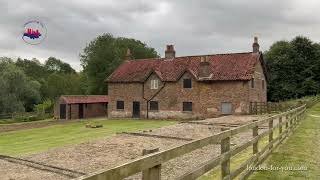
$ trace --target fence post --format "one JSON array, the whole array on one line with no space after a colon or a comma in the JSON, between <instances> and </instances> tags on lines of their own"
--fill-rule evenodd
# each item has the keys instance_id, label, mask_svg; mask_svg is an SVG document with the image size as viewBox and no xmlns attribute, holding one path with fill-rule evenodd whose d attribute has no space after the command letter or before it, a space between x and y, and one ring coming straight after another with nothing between
<instances>
[{"instance_id":1,"label":"fence post","mask_svg":"<svg viewBox=\"0 0 320 180\"><path fill-rule=\"evenodd\" d=\"M269 136L269 142L270 144L273 140L273 128L272 130L273 126L273 118L269 120L269 131L270 129ZM272 149L273 145L272 145L268 148L271 149Z\"/></svg>"},{"instance_id":2,"label":"fence post","mask_svg":"<svg viewBox=\"0 0 320 180\"><path fill-rule=\"evenodd\" d=\"M254 143L253 144L253 154L254 156L257 152L258 154L258 141ZM258 126L254 126L252 129L253 134L253 138L256 138L254 137L258 136ZM253 122L257 122L259 120L253 120Z\"/></svg>"},{"instance_id":3,"label":"fence post","mask_svg":"<svg viewBox=\"0 0 320 180\"><path fill-rule=\"evenodd\" d=\"M161 178L161 164L155 166L150 168L143 171L142 172L142 180L160 180ZM159 148L155 148L157 149L143 149L142 154L143 155L145 155L157 152L159 151Z\"/></svg>"},{"instance_id":4,"label":"fence post","mask_svg":"<svg viewBox=\"0 0 320 180\"><path fill-rule=\"evenodd\" d=\"M256 101L255 103L255 113L257 116L258 112L258 105Z\"/></svg>"},{"instance_id":5,"label":"fence post","mask_svg":"<svg viewBox=\"0 0 320 180\"><path fill-rule=\"evenodd\" d=\"M288 118L288 114L286 114L286 126L285 124L286 131L288 128L288 123L289 119Z\"/></svg>"},{"instance_id":6,"label":"fence post","mask_svg":"<svg viewBox=\"0 0 320 180\"><path fill-rule=\"evenodd\" d=\"M227 176L230 175L230 157L226 159L226 160L221 163L221 175L222 179ZM221 140L221 154L228 152L230 149L230 137L226 137L226 138ZM221 128L221 131L226 131L230 129L231 128Z\"/></svg>"},{"instance_id":7,"label":"fence post","mask_svg":"<svg viewBox=\"0 0 320 180\"><path fill-rule=\"evenodd\" d=\"M279 125L279 135L282 136L281 133L282 135L282 116L279 117L279 123L278 121Z\"/></svg>"},{"instance_id":8,"label":"fence post","mask_svg":"<svg viewBox=\"0 0 320 180\"><path fill-rule=\"evenodd\" d=\"M292 123L292 112L290 112L289 117L289 122L288 120L289 124L289 129L291 129Z\"/></svg>"}]
</instances>

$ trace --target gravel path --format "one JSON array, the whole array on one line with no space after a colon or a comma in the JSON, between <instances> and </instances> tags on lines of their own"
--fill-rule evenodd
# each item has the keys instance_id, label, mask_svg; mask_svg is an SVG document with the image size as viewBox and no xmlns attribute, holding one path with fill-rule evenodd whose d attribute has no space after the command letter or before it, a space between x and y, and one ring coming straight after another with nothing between
<instances>
[{"instance_id":1,"label":"gravel path","mask_svg":"<svg viewBox=\"0 0 320 180\"><path fill-rule=\"evenodd\" d=\"M141 156L143 149L159 148L161 150L165 150L181 144L187 143L187 141L150 137L137 136L124 134L119 134L112 136L76 145L71 145L53 149L46 152L26 156L21 158L50 166L53 166L83 173L87 173L96 171L100 169L110 168L130 161ZM173 179L187 172L196 167L200 164L220 154L220 145L210 145L192 152L163 164L162 174L164 179ZM27 166L16 162L10 162L0 157L0 171L1 179L8 180L16 179L23 180L41 180L43 179L50 180L71 179L72 177L65 175L62 171L52 172L50 168L46 170ZM146 133L155 135L170 136L197 139L209 136L220 132L221 126L183 123L164 127ZM228 116L224 117L208 119L196 122L213 123L239 123L244 124L250 122L254 119L263 118L256 116ZM240 135L231 138L232 145L241 144L252 138L252 132L238 134ZM137 179L141 176L139 174L126 179ZM74 173L74 177L80 176L81 174ZM260 132L265 131L260 129Z\"/></svg>"}]
</instances>

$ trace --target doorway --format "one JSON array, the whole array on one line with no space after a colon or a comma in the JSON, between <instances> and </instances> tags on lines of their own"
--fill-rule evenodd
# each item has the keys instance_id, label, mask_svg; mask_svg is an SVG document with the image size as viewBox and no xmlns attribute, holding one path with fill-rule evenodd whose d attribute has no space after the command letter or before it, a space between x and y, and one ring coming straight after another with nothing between
<instances>
[{"instance_id":1,"label":"doorway","mask_svg":"<svg viewBox=\"0 0 320 180\"><path fill-rule=\"evenodd\" d=\"M228 102L222 102L221 105L221 111L222 115L228 115L232 114L232 103Z\"/></svg>"},{"instance_id":2,"label":"doorway","mask_svg":"<svg viewBox=\"0 0 320 180\"><path fill-rule=\"evenodd\" d=\"M66 104L60 104L60 119L66 119Z\"/></svg>"},{"instance_id":3,"label":"doorway","mask_svg":"<svg viewBox=\"0 0 320 180\"><path fill-rule=\"evenodd\" d=\"M133 118L140 118L140 102L138 102L134 101L133 104L133 110L132 115L133 113Z\"/></svg>"},{"instance_id":4,"label":"doorway","mask_svg":"<svg viewBox=\"0 0 320 180\"><path fill-rule=\"evenodd\" d=\"M79 119L83 119L84 115L83 106L83 104L79 104Z\"/></svg>"}]
</instances>

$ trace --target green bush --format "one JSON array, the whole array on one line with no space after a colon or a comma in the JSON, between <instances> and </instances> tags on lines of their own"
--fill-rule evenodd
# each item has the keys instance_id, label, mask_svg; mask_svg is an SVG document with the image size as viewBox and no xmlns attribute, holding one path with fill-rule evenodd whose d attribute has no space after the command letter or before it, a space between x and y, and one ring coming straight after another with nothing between
<instances>
[{"instance_id":1,"label":"green bush","mask_svg":"<svg viewBox=\"0 0 320 180\"><path fill-rule=\"evenodd\" d=\"M33 113L22 113L14 114L13 116L13 120L14 118L15 122L28 122L42 120L48 119L53 117L51 113L37 113L31 112Z\"/></svg>"},{"instance_id":2,"label":"green bush","mask_svg":"<svg viewBox=\"0 0 320 180\"><path fill-rule=\"evenodd\" d=\"M51 112L53 111L54 103L49 99L46 100L42 102L44 103L36 105L35 104L35 109L38 114L42 114L46 112Z\"/></svg>"}]
</instances>

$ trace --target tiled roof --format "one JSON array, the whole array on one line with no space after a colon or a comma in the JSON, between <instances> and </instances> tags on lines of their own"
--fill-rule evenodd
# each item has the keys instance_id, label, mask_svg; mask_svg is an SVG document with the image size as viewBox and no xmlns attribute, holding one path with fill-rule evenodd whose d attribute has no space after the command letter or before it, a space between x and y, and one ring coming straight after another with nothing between
<instances>
[{"instance_id":1,"label":"tiled roof","mask_svg":"<svg viewBox=\"0 0 320 180\"><path fill-rule=\"evenodd\" d=\"M68 104L85 103L104 103L108 102L108 96L104 95L64 95L60 97L60 98L64 100L64 102Z\"/></svg>"},{"instance_id":2,"label":"tiled roof","mask_svg":"<svg viewBox=\"0 0 320 180\"><path fill-rule=\"evenodd\" d=\"M150 73L154 72L159 76L162 81L176 81L180 78L183 73L187 71L193 75L199 81L204 79L199 78L199 69L201 56L188 56L184 57L178 57L171 59L158 58L156 59L150 59L134 60L126 61L122 64L107 78L106 82L144 82ZM207 55L210 66L211 76L204 80L250 80L252 77L254 71L254 67L257 62L259 62L260 53L245 52L247 53L218 54L212 55Z\"/></svg>"}]
</instances>

